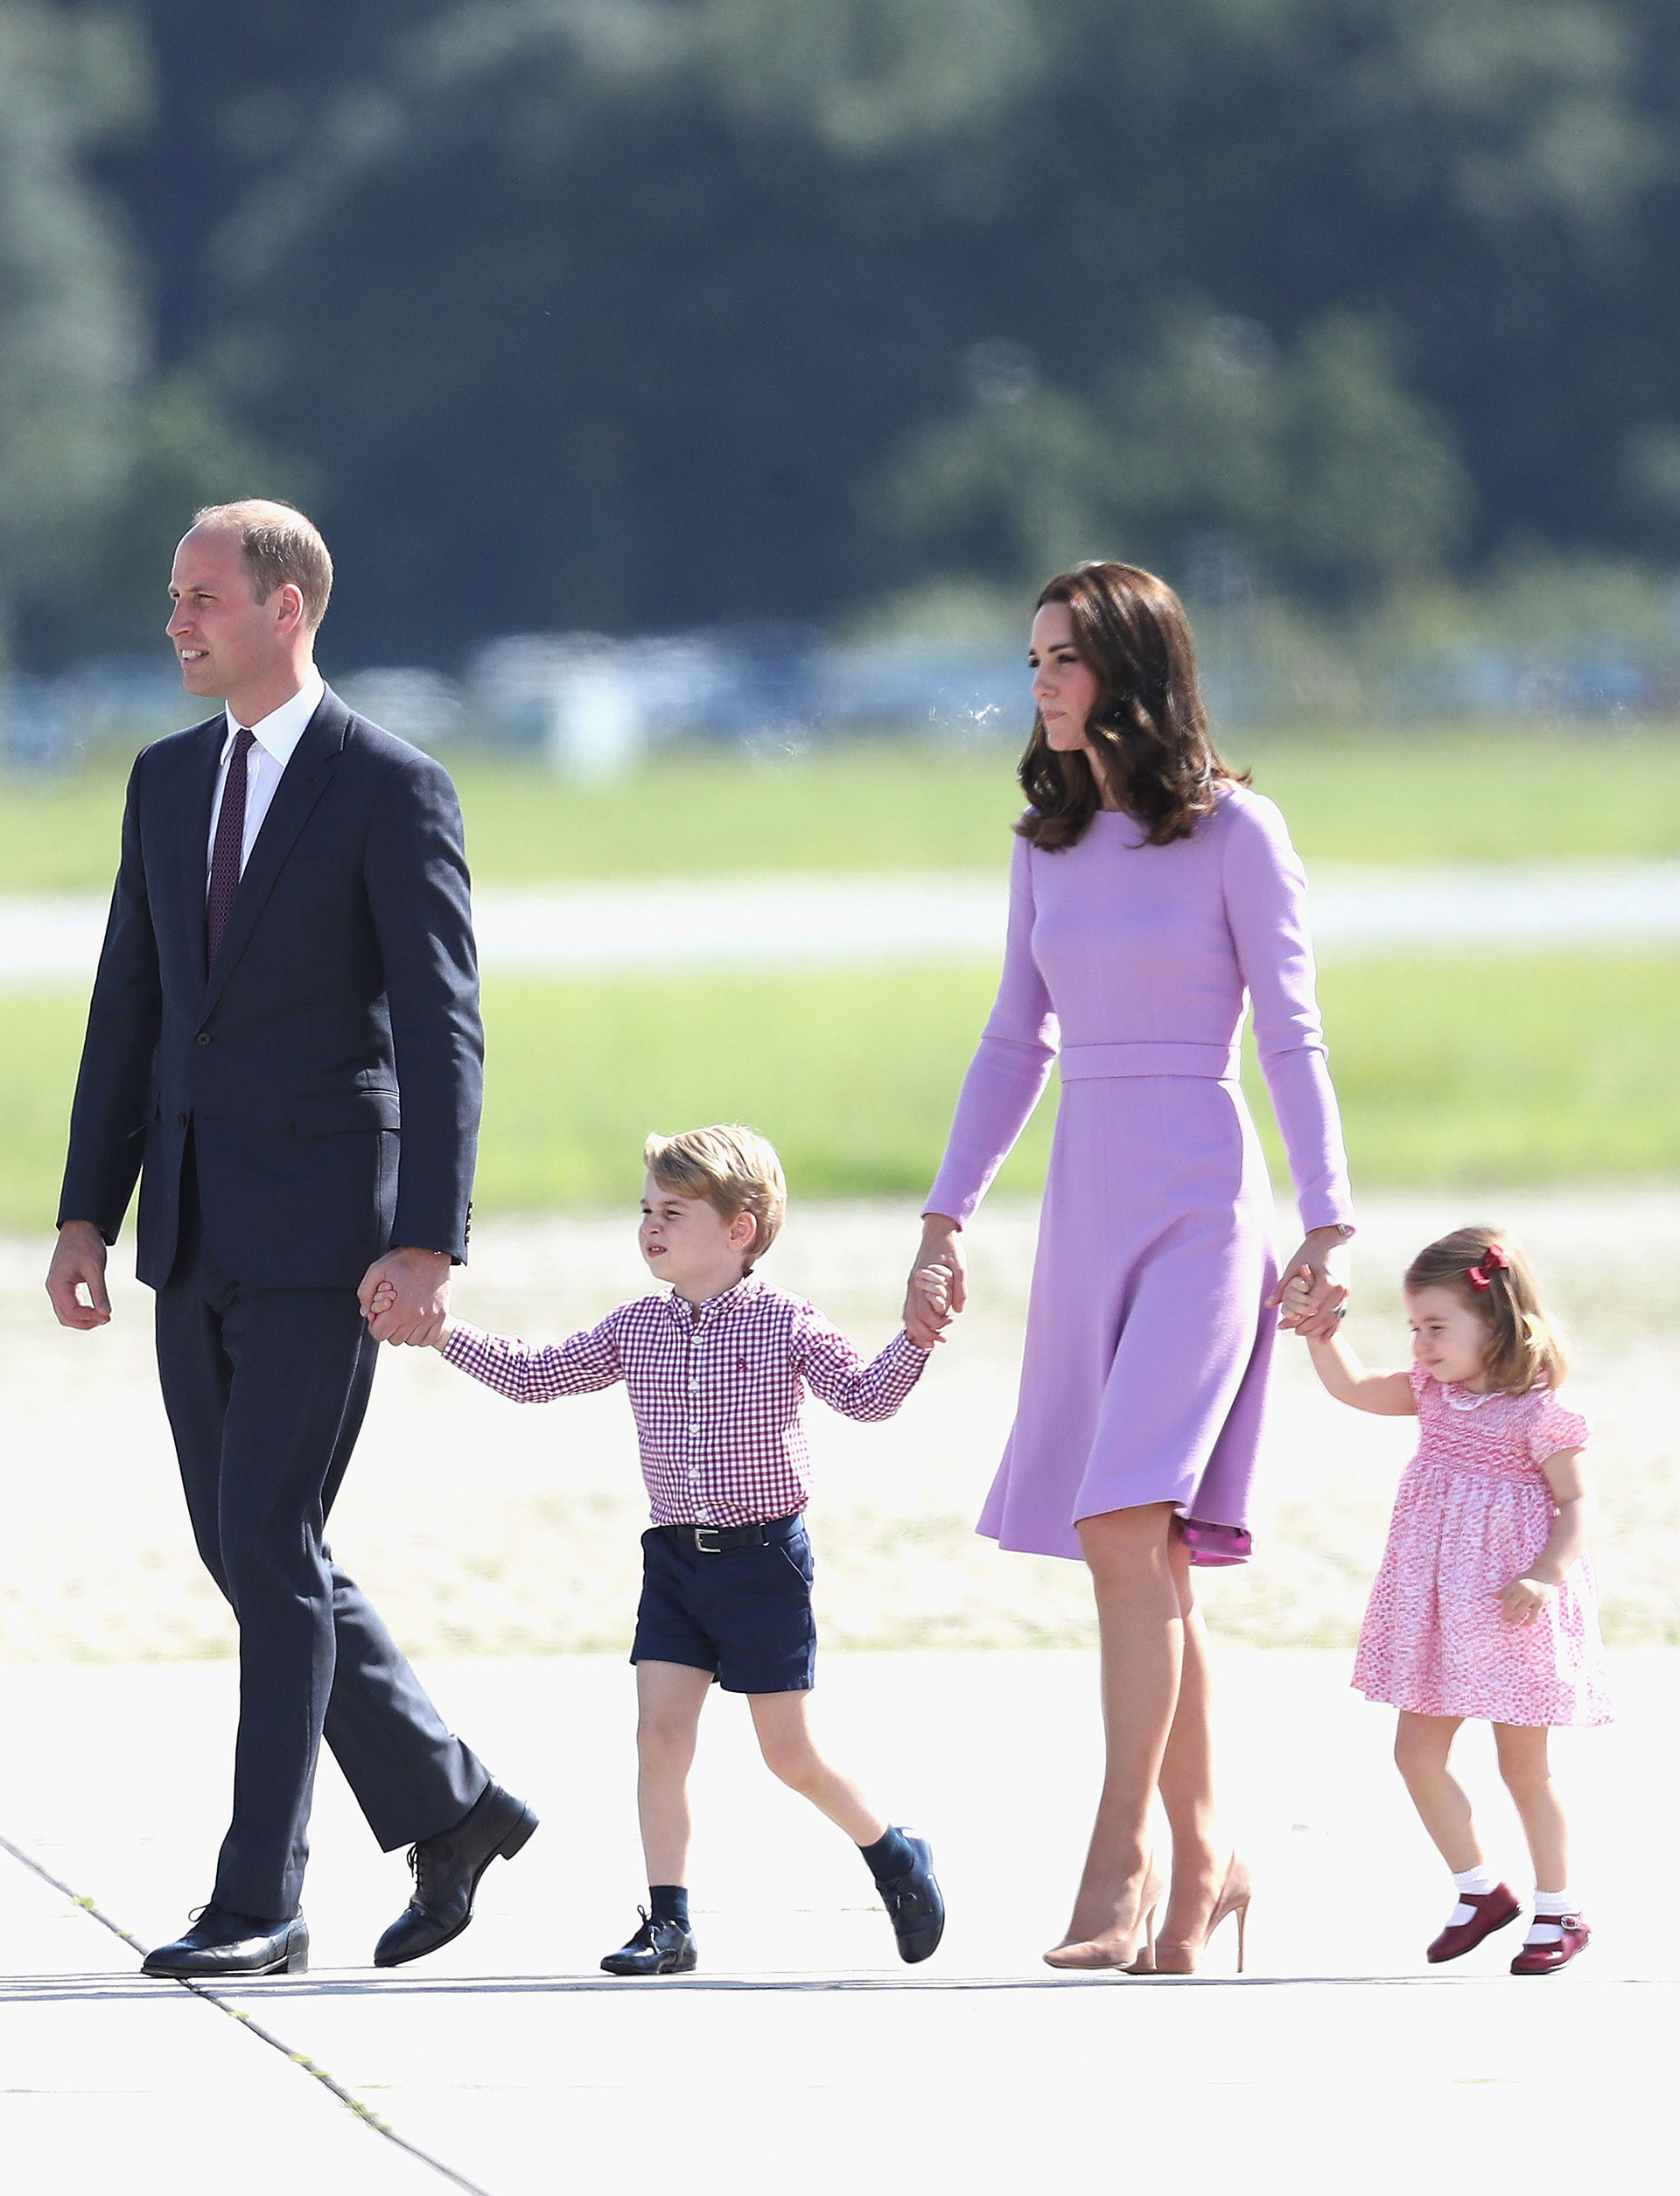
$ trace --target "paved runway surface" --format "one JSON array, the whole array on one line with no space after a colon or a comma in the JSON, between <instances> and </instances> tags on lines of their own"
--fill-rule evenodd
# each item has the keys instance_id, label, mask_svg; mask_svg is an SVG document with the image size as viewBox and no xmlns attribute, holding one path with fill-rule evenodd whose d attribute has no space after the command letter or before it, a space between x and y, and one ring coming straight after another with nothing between
<instances>
[{"instance_id":1,"label":"paved runway surface","mask_svg":"<svg viewBox=\"0 0 1680 2196\"><path fill-rule=\"evenodd\" d=\"M891 1810L933 1836L953 1915L944 1948L925 1969L901 1969L856 1855L757 1764L739 1702L714 1698L703 1733L694 1892L703 1970L676 1983L613 1983L596 1966L634 1922L640 1876L633 1827L630 1675L614 1657L446 1663L427 1672L442 1706L544 1818L526 1854L487 1875L474 1927L433 1959L386 1976L367 1965L374 1939L406 1895L401 1857L378 1856L334 1771L323 1773L307 1902L316 1941L312 1975L209 1997L137 1977L138 1955L10 1854L0 1853L0 2151L7 2190L429 2191L453 2185L510 2196L583 2188L870 2191L1125 2186L1341 2191L1650 2179L1670 2151L1671 2039L1680 2006L1680 1962L1653 1865L1672 1841L1680 1654L1652 1649L1616 1658L1620 1722L1558 1741L1579 1824L1578 1879L1599 1934L1574 1970L1544 1982L1510 1979L1511 1930L1455 1968L1430 1971L1421 1952L1446 1910L1441 1878L1388 1764L1389 1716L1348 1693L1344 1653L1234 1650L1223 1656L1228 1810L1257 1874L1248 1976L1234 1977L1229 1930L1194 1982L1056 1977L1038 1955L1061 1931L1093 1796L1096 1738L1092 1664L1078 1653L828 1656L819 1699L831 1743ZM5 1838L145 1944L172 1933L206 1891L224 1805L234 1674L227 1664L69 1668L38 1664L6 1670L9 1738L0 1812ZM1465 1747L1494 1856L1526 1889L1515 1828L1480 1732Z\"/></svg>"},{"instance_id":2,"label":"paved runway surface","mask_svg":"<svg viewBox=\"0 0 1680 2196\"><path fill-rule=\"evenodd\" d=\"M627 884L517 893L489 888L476 895L477 928L486 969L575 971L640 967L880 962L945 956L994 957L1001 949L1005 900L1003 875L965 872L823 878L799 876ZM1331 954L1435 941L1581 943L1680 938L1680 863L1651 861L1390 871L1316 863L1312 867L1313 931L1322 950ZM104 895L0 898L0 984L82 980L92 975L104 925Z\"/></svg>"}]
</instances>

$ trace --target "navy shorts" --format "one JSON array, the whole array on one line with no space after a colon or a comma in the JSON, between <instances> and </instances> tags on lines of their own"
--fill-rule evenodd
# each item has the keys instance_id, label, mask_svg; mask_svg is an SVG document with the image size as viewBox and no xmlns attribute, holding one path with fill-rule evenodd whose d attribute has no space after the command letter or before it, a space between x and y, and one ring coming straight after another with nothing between
<instances>
[{"instance_id":1,"label":"navy shorts","mask_svg":"<svg viewBox=\"0 0 1680 2196\"><path fill-rule=\"evenodd\" d=\"M644 1575L631 1661L662 1661L710 1672L724 1689L746 1695L810 1689L814 1683L816 1638L811 1598L814 1567L802 1514L764 1523L764 1542L705 1553L696 1548L692 1529L656 1526L643 1534Z\"/></svg>"}]
</instances>

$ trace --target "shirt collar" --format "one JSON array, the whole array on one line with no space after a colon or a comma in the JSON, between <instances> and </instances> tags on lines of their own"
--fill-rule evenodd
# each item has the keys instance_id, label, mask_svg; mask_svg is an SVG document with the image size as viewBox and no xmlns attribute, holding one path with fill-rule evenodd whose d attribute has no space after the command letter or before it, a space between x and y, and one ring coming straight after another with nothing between
<instances>
[{"instance_id":1,"label":"shirt collar","mask_svg":"<svg viewBox=\"0 0 1680 2196\"><path fill-rule=\"evenodd\" d=\"M693 1320L690 1304L672 1290L666 1299L673 1316L687 1325L704 1327L725 1316L732 1309L748 1302L761 1290L762 1284L750 1273L725 1291L702 1303L698 1321Z\"/></svg>"},{"instance_id":2,"label":"shirt collar","mask_svg":"<svg viewBox=\"0 0 1680 2196\"><path fill-rule=\"evenodd\" d=\"M325 695L325 682L312 668L302 688L280 707L248 727L259 745L284 770ZM222 760L226 762L240 724L229 708L225 712L228 728L222 751Z\"/></svg>"}]
</instances>

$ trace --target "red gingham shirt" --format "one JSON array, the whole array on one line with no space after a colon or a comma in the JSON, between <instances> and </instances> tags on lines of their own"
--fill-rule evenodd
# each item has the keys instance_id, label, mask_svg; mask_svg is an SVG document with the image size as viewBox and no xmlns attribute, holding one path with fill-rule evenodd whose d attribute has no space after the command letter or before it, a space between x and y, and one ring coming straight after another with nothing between
<instances>
[{"instance_id":1,"label":"red gingham shirt","mask_svg":"<svg viewBox=\"0 0 1680 2196\"><path fill-rule=\"evenodd\" d=\"M447 1360L517 1402L541 1402L626 1382L640 1437L641 1464L654 1524L739 1525L792 1515L808 1500L808 1446L801 1418L802 1383L831 1408L857 1421L884 1421L898 1409L919 1379L928 1358L902 1329L866 1367L852 1346L809 1304L749 1276L698 1310L671 1292L642 1297L617 1308L598 1327L538 1348L458 1324L442 1353Z\"/></svg>"}]
</instances>

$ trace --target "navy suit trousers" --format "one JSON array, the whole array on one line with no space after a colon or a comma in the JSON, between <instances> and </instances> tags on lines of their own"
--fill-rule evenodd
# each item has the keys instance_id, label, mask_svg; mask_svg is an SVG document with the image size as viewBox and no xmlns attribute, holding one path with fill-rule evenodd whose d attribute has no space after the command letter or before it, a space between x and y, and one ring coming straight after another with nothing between
<instances>
[{"instance_id":1,"label":"navy suit trousers","mask_svg":"<svg viewBox=\"0 0 1680 2196\"><path fill-rule=\"evenodd\" d=\"M324 1529L366 1411L380 1346L370 1339L353 1288L257 1288L229 1280L205 1248L190 1143L182 1194L182 1241L169 1278L156 1297L157 1346L161 1383L200 1555L238 1619L240 1647L240 1709L232 1818L220 1856L214 1899L234 1912L279 1920L298 1911L316 1763L324 1734L382 1849L389 1851L449 1829L472 1808L489 1781L483 1765L446 1727L365 1595L332 1560Z\"/></svg>"}]
</instances>

